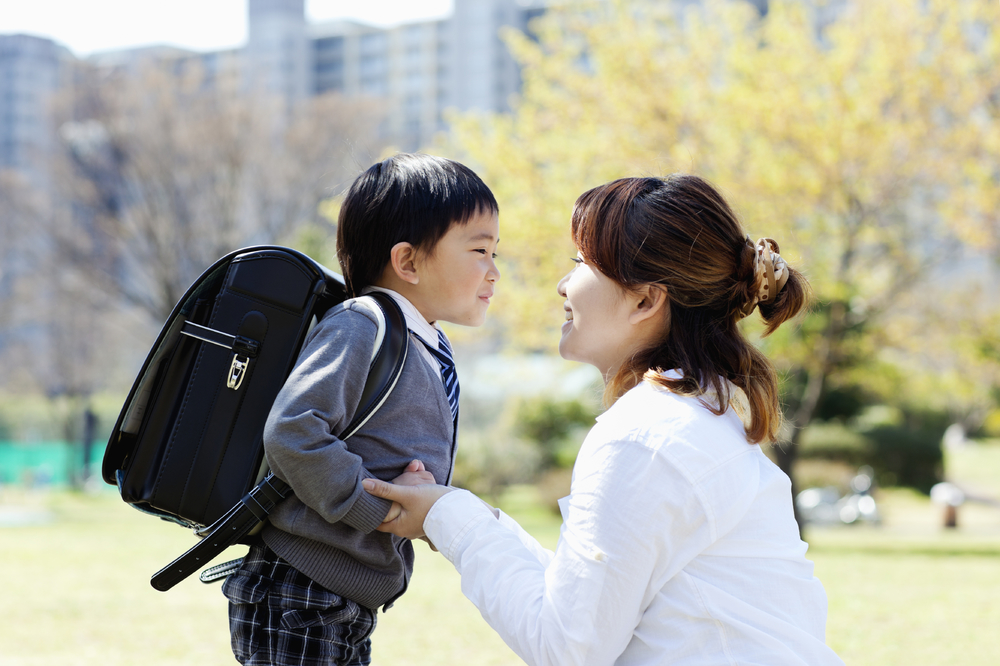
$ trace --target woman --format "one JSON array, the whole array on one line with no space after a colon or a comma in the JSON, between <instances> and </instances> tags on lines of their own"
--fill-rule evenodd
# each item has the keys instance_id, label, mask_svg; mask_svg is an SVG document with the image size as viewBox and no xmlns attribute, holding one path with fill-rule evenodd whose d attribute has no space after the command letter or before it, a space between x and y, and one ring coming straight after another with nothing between
<instances>
[{"instance_id":1,"label":"woman","mask_svg":"<svg viewBox=\"0 0 1000 666\"><path fill-rule=\"evenodd\" d=\"M462 574L462 589L511 648L529 664L800 664L812 666L842 663L824 642L827 601L794 523L789 480L761 451L758 444L775 439L780 423L777 382L771 363L741 336L737 321L758 308L770 333L804 307L806 281L778 255L778 244L768 238L752 243L724 199L703 179L683 175L666 178L630 178L600 186L580 196L572 216L572 235L579 252L574 269L557 285L567 314L559 347L562 357L595 365L604 375L606 411L588 435L578 455L569 496L560 502L564 523L555 553L547 551L510 519L464 491L432 485L405 487L365 480L368 491L399 503L399 514L380 529L411 538L425 535Z\"/></svg>"}]
</instances>

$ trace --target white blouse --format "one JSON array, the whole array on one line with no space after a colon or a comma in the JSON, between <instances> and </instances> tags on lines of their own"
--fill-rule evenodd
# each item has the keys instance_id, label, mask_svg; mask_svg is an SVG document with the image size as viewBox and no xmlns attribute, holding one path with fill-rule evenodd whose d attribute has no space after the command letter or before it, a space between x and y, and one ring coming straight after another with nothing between
<instances>
[{"instance_id":1,"label":"white blouse","mask_svg":"<svg viewBox=\"0 0 1000 666\"><path fill-rule=\"evenodd\" d=\"M498 521L487 507L468 491L449 492L434 505L423 525L429 539L462 575L462 590L504 640L527 664L699 664L823 665L844 663L825 645L826 595L807 558L794 521L789 479L756 446L747 443L742 422L732 409L718 417L698 402L643 383L627 393L601 417L584 442L574 469L570 495L559 502L564 520L555 554L545 549L504 513Z\"/></svg>"}]
</instances>

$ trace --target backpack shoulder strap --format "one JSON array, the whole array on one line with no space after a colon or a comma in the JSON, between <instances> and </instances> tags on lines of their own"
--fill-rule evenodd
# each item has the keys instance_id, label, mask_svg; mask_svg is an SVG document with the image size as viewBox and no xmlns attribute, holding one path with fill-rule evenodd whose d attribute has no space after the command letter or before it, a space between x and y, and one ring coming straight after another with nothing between
<instances>
[{"instance_id":1,"label":"backpack shoulder strap","mask_svg":"<svg viewBox=\"0 0 1000 666\"><path fill-rule=\"evenodd\" d=\"M376 291L356 299L356 302L370 309L378 322L378 331L373 349L369 373L355 417L341 433L340 439L346 439L356 433L384 403L393 389L400 375L407 356L409 335L404 316L401 309L392 297L385 293Z\"/></svg>"},{"instance_id":2,"label":"backpack shoulder strap","mask_svg":"<svg viewBox=\"0 0 1000 666\"><path fill-rule=\"evenodd\" d=\"M237 543L270 513L277 504L292 493L289 485L270 472L263 480L242 498L240 502L204 531L205 536L189 550L154 575L150 584L157 590L166 591L208 563L216 556L230 546ZM384 403L399 379L407 354L409 337L403 313L390 295L380 292L374 292L356 300L375 314L378 327L368 376L355 417L342 432L339 438L346 439L357 432ZM210 576L208 582L219 578Z\"/></svg>"}]
</instances>

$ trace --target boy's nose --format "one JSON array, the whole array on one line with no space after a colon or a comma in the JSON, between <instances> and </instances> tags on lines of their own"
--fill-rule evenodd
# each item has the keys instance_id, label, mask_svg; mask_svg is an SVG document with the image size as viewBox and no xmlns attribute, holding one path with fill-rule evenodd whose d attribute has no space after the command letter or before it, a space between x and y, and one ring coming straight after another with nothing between
<instances>
[{"instance_id":1,"label":"boy's nose","mask_svg":"<svg viewBox=\"0 0 1000 666\"><path fill-rule=\"evenodd\" d=\"M491 282L495 282L499 280L501 276L499 269L496 264L494 259L491 263L491 268L487 275L487 279Z\"/></svg>"}]
</instances>

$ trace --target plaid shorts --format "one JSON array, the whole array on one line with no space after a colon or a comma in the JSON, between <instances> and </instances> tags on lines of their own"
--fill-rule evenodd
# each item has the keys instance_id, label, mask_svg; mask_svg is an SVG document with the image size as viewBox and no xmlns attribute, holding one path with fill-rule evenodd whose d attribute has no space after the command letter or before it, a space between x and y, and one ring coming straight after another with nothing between
<instances>
[{"instance_id":1,"label":"plaid shorts","mask_svg":"<svg viewBox=\"0 0 1000 666\"><path fill-rule=\"evenodd\" d=\"M294 568L265 546L253 546L238 571L228 577L222 591L228 599L232 646L237 660L246 666L365 666L371 662L370 636L376 626L376 612L327 590Z\"/></svg>"}]
</instances>

